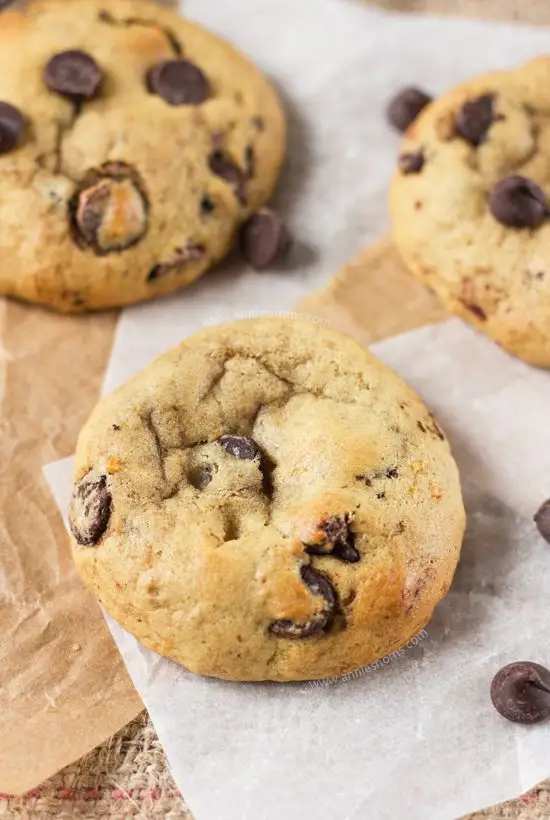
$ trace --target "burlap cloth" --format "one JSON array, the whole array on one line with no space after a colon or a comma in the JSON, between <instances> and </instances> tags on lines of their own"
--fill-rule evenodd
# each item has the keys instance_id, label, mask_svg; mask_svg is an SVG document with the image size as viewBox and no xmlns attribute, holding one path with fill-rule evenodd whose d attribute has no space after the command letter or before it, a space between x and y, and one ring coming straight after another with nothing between
<instances>
[{"instance_id":1,"label":"burlap cloth","mask_svg":"<svg viewBox=\"0 0 550 820\"><path fill-rule=\"evenodd\" d=\"M62 820L105 818L112 820L127 820L131 818L165 818L169 820L191 820L184 801L173 780L162 748L146 712L107 742L36 789L21 797L0 794L0 816L24 820L39 820L47 818ZM550 24L550 2L546 0L378 0L380 5L405 11L438 11L490 18L505 18ZM550 779L520 798L469 816L469 820L496 818L515 818L519 820L534 820L538 818L550 818Z\"/></svg>"}]
</instances>

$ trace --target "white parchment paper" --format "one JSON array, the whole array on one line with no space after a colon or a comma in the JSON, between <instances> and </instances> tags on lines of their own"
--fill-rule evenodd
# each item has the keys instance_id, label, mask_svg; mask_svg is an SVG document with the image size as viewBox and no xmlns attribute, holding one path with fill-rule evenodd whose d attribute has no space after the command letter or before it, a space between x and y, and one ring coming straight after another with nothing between
<instances>
[{"instance_id":1,"label":"white parchment paper","mask_svg":"<svg viewBox=\"0 0 550 820\"><path fill-rule=\"evenodd\" d=\"M375 350L420 392L447 428L462 474L470 524L462 559L452 590L415 646L350 680L318 685L240 685L198 678L145 649L110 620L110 627L162 741L175 776L197 820L400 820L445 820L516 795L550 774L550 726L523 728L505 722L493 710L487 693L492 674L506 662L528 658L549 666L547 584L550 550L535 532L530 516L550 491L548 412L550 405L550 376L511 359L455 320L382 343ZM168 347L205 324L229 319L244 311L287 310L386 227L386 186L395 158L397 138L389 133L382 114L388 97L403 83L415 83L437 92L479 71L513 64L548 49L549 31L501 25L388 15L347 0L187 0L187 14L229 38L254 59L279 85L291 116L289 158L277 202L299 240L287 266L258 276L233 262L172 298L123 311L105 383L107 392ZM73 467L68 459L45 469L60 508L66 513Z\"/></svg>"}]
</instances>

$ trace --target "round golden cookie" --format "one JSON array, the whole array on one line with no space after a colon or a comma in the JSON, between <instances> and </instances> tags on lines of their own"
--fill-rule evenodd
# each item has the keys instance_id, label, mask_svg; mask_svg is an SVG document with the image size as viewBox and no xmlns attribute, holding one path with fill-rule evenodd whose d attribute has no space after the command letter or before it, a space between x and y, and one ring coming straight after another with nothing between
<instances>
[{"instance_id":1,"label":"round golden cookie","mask_svg":"<svg viewBox=\"0 0 550 820\"><path fill-rule=\"evenodd\" d=\"M405 133L390 198L394 240L405 263L416 276L434 290L447 308L476 326L510 352L535 365L550 366L550 158L550 57L541 57L515 70L490 73L448 92L425 109Z\"/></svg>"},{"instance_id":2,"label":"round golden cookie","mask_svg":"<svg viewBox=\"0 0 550 820\"><path fill-rule=\"evenodd\" d=\"M270 198L277 179L285 147L285 121L276 93L256 69L232 47L173 12L147 0L35 0L27 13L6 9L0 19L0 292L68 312L118 306L168 293L193 281L230 250L240 224Z\"/></svg>"},{"instance_id":3,"label":"round golden cookie","mask_svg":"<svg viewBox=\"0 0 550 820\"><path fill-rule=\"evenodd\" d=\"M354 341L322 326L304 320L261 318L204 330L167 353L99 404L80 436L77 451L76 481L70 511L74 557L82 577L115 620L149 647L200 674L241 681L318 679L352 671L401 647L428 623L434 608L448 590L458 560L465 524L458 473L445 437L425 406L399 378Z\"/></svg>"}]
</instances>

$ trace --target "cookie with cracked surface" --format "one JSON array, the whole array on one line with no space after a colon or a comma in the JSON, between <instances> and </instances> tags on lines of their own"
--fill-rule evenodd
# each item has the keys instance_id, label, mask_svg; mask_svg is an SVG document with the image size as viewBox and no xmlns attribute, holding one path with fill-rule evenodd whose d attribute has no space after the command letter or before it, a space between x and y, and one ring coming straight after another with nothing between
<instances>
[{"instance_id":1,"label":"cookie with cracked surface","mask_svg":"<svg viewBox=\"0 0 550 820\"><path fill-rule=\"evenodd\" d=\"M352 340L319 324L298 319L260 318L204 330L167 353L99 404L79 437L71 519L73 553L81 576L115 619L149 647L200 674L241 681L316 679L350 672L399 648L424 627L451 583L463 538L464 514L457 470L444 435L421 401L399 378Z\"/></svg>"},{"instance_id":2,"label":"cookie with cracked surface","mask_svg":"<svg viewBox=\"0 0 550 820\"><path fill-rule=\"evenodd\" d=\"M230 251L241 225L267 202L275 186L285 147L285 119L275 92L252 64L225 42L151 0L35 0L26 12L6 9L0 17L0 293L70 312L118 306L170 293L194 280Z\"/></svg>"},{"instance_id":3,"label":"cookie with cracked surface","mask_svg":"<svg viewBox=\"0 0 550 820\"><path fill-rule=\"evenodd\" d=\"M399 166L391 185L390 204L394 240L404 261L412 273L434 290L447 308L480 329L508 351L533 364L550 367L550 118L550 94L546 91L550 77L550 57L541 57L517 69L487 74L453 89L427 107L407 130L400 151Z\"/></svg>"}]
</instances>

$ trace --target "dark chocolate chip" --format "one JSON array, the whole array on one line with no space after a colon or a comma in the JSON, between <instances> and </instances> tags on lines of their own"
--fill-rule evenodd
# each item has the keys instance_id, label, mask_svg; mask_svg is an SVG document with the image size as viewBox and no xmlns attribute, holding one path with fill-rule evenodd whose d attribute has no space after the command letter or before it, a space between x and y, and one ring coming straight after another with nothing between
<instances>
[{"instance_id":1,"label":"dark chocolate chip","mask_svg":"<svg viewBox=\"0 0 550 820\"><path fill-rule=\"evenodd\" d=\"M102 70L91 56L85 52L78 50L71 50L56 54L49 61L44 70L44 80L47 87L52 91L77 103L94 98L99 92L103 76Z\"/></svg>"},{"instance_id":2,"label":"dark chocolate chip","mask_svg":"<svg viewBox=\"0 0 550 820\"><path fill-rule=\"evenodd\" d=\"M357 563L360 559L360 555L355 546L355 536L351 529L351 523L352 517L347 514L333 516L322 522L319 528L324 535L323 539L313 544L306 545L306 553L316 555L327 555L331 554L343 561L350 563Z\"/></svg>"},{"instance_id":3,"label":"dark chocolate chip","mask_svg":"<svg viewBox=\"0 0 550 820\"><path fill-rule=\"evenodd\" d=\"M252 146L247 146L245 153L245 172L247 179L251 179L254 175L255 165L255 155L254 150Z\"/></svg>"},{"instance_id":4,"label":"dark chocolate chip","mask_svg":"<svg viewBox=\"0 0 550 820\"><path fill-rule=\"evenodd\" d=\"M93 477L87 474L74 487L69 513L69 522L71 530L78 544L84 546L89 546L97 543L107 528L110 515L112 498L107 486L107 479L105 475Z\"/></svg>"},{"instance_id":5,"label":"dark chocolate chip","mask_svg":"<svg viewBox=\"0 0 550 820\"><path fill-rule=\"evenodd\" d=\"M459 134L471 144L476 147L482 143L485 139L488 131L495 120L494 103L495 94L484 94L476 99L465 102L457 116L456 128Z\"/></svg>"},{"instance_id":6,"label":"dark chocolate chip","mask_svg":"<svg viewBox=\"0 0 550 820\"><path fill-rule=\"evenodd\" d=\"M336 606L336 594L331 584L325 576L308 566L303 566L300 572L302 579L313 594L324 598L324 606L322 611L311 621L299 623L283 619L272 622L269 630L278 637L293 639L301 639L315 636L330 627Z\"/></svg>"},{"instance_id":7,"label":"dark chocolate chip","mask_svg":"<svg viewBox=\"0 0 550 820\"><path fill-rule=\"evenodd\" d=\"M183 248L177 248L174 253L171 259L158 264L152 268L147 277L147 282L152 282L169 273L181 269L190 263L202 259L205 255L206 251L203 245L196 243L190 243Z\"/></svg>"},{"instance_id":8,"label":"dark chocolate chip","mask_svg":"<svg viewBox=\"0 0 550 820\"><path fill-rule=\"evenodd\" d=\"M146 79L148 90L160 97L171 106L198 105L202 103L210 96L211 90L208 79L196 65L184 59L173 59L164 61L154 66L147 72Z\"/></svg>"},{"instance_id":9,"label":"dark chocolate chip","mask_svg":"<svg viewBox=\"0 0 550 820\"><path fill-rule=\"evenodd\" d=\"M548 212L545 195L541 188L531 180L519 175L512 175L501 180L492 189L489 199L489 207L496 220L509 227L522 228L536 228L540 226L547 216Z\"/></svg>"},{"instance_id":10,"label":"dark chocolate chip","mask_svg":"<svg viewBox=\"0 0 550 820\"><path fill-rule=\"evenodd\" d=\"M4 102L0 102L0 154L6 153L14 149L19 142L23 134L25 123L24 117L18 109L9 103Z\"/></svg>"},{"instance_id":11,"label":"dark chocolate chip","mask_svg":"<svg viewBox=\"0 0 550 820\"><path fill-rule=\"evenodd\" d=\"M203 214L208 214L212 213L215 209L215 204L211 198L207 196L203 196L200 203L200 209Z\"/></svg>"},{"instance_id":12,"label":"dark chocolate chip","mask_svg":"<svg viewBox=\"0 0 550 820\"><path fill-rule=\"evenodd\" d=\"M257 270L263 269L273 263L288 250L291 242L289 233L279 216L269 208L263 208L247 219L242 226L240 234L240 247L243 258Z\"/></svg>"},{"instance_id":13,"label":"dark chocolate chip","mask_svg":"<svg viewBox=\"0 0 550 820\"><path fill-rule=\"evenodd\" d=\"M395 468L388 468L385 473L385 477L392 479L398 478L398 470Z\"/></svg>"},{"instance_id":14,"label":"dark chocolate chip","mask_svg":"<svg viewBox=\"0 0 550 820\"><path fill-rule=\"evenodd\" d=\"M226 452L233 457L244 460L253 460L261 457L262 454L259 445L251 438L246 436L228 435L223 435L217 440Z\"/></svg>"},{"instance_id":15,"label":"dark chocolate chip","mask_svg":"<svg viewBox=\"0 0 550 820\"><path fill-rule=\"evenodd\" d=\"M113 424L112 426L113 430L118 431L122 430L121 429L120 425L116 424Z\"/></svg>"},{"instance_id":16,"label":"dark chocolate chip","mask_svg":"<svg viewBox=\"0 0 550 820\"><path fill-rule=\"evenodd\" d=\"M253 125L258 132L263 132L265 129L265 123L262 117L258 116L254 116L251 121Z\"/></svg>"},{"instance_id":17,"label":"dark chocolate chip","mask_svg":"<svg viewBox=\"0 0 550 820\"><path fill-rule=\"evenodd\" d=\"M502 716L511 721L524 724L532 724L541 722L550 718L550 671L537 663L529 662L516 662L503 667L494 677L491 685L490 694L493 705Z\"/></svg>"},{"instance_id":18,"label":"dark chocolate chip","mask_svg":"<svg viewBox=\"0 0 550 820\"><path fill-rule=\"evenodd\" d=\"M424 167L425 159L422 152L418 152L416 153L407 153L400 155L398 162L399 168L402 173L406 175L420 173Z\"/></svg>"},{"instance_id":19,"label":"dark chocolate chip","mask_svg":"<svg viewBox=\"0 0 550 820\"><path fill-rule=\"evenodd\" d=\"M209 165L211 172L223 179L234 188L236 197L242 205L246 205L246 199L244 189L246 178L242 170L234 163L220 150L216 150L209 156Z\"/></svg>"},{"instance_id":20,"label":"dark chocolate chip","mask_svg":"<svg viewBox=\"0 0 550 820\"><path fill-rule=\"evenodd\" d=\"M211 465L200 465L190 471L188 477L190 484L198 490L202 490L209 485L213 477L213 469Z\"/></svg>"},{"instance_id":21,"label":"dark chocolate chip","mask_svg":"<svg viewBox=\"0 0 550 820\"><path fill-rule=\"evenodd\" d=\"M547 499L541 506L535 515L534 520L541 536L550 544L550 499Z\"/></svg>"},{"instance_id":22,"label":"dark chocolate chip","mask_svg":"<svg viewBox=\"0 0 550 820\"><path fill-rule=\"evenodd\" d=\"M416 87L406 87L397 94L390 102L387 109L387 118L392 126L401 132L405 132L423 109L432 101L432 97Z\"/></svg>"},{"instance_id":23,"label":"dark chocolate chip","mask_svg":"<svg viewBox=\"0 0 550 820\"><path fill-rule=\"evenodd\" d=\"M69 212L73 236L81 247L90 247L99 256L122 251L139 242L147 232L149 207L148 200L143 184L135 170L121 162L111 162L89 172L69 202Z\"/></svg>"},{"instance_id":24,"label":"dark chocolate chip","mask_svg":"<svg viewBox=\"0 0 550 820\"><path fill-rule=\"evenodd\" d=\"M482 321L486 321L487 315L483 309L478 305L470 303L463 302L465 308L480 320Z\"/></svg>"},{"instance_id":25,"label":"dark chocolate chip","mask_svg":"<svg viewBox=\"0 0 550 820\"><path fill-rule=\"evenodd\" d=\"M387 498L385 492L379 492L376 494L376 498L380 500Z\"/></svg>"}]
</instances>

